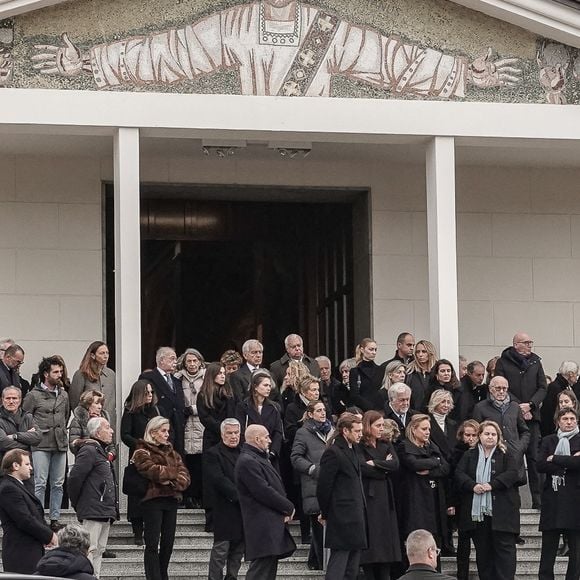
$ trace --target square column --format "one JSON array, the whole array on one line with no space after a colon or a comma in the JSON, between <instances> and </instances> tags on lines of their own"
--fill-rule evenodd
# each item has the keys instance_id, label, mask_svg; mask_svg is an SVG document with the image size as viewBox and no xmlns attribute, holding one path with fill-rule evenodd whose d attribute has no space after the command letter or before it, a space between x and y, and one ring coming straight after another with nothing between
<instances>
[{"instance_id":1,"label":"square column","mask_svg":"<svg viewBox=\"0 0 580 580\"><path fill-rule=\"evenodd\" d=\"M453 137L434 137L427 146L426 165L427 218L428 238L429 290L430 335L440 357L449 359L457 369L459 354L456 241L455 174L455 154Z\"/></svg>"},{"instance_id":2,"label":"square column","mask_svg":"<svg viewBox=\"0 0 580 580\"><path fill-rule=\"evenodd\" d=\"M114 143L114 211L115 267L115 318L117 397L117 413L119 426L123 402L128 395L132 384L136 381L141 371L141 296L140 273L140 181L139 158L139 130L135 128L118 128L115 134Z\"/></svg>"}]
</instances>

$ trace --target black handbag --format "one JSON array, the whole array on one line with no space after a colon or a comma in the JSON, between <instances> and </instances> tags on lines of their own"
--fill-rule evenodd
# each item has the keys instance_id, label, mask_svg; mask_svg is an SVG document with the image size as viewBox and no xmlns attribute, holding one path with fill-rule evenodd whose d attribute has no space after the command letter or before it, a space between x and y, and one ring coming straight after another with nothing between
<instances>
[{"instance_id":1,"label":"black handbag","mask_svg":"<svg viewBox=\"0 0 580 580\"><path fill-rule=\"evenodd\" d=\"M130 461L124 471L123 477L122 490L125 495L141 498L145 496L149 486L149 480L142 475L137 469L133 461Z\"/></svg>"}]
</instances>

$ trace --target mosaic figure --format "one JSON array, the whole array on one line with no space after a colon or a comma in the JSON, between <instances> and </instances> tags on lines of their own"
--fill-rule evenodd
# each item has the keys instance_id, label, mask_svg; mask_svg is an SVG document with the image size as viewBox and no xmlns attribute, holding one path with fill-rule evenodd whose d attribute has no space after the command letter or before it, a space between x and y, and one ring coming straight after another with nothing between
<instances>
[{"instance_id":1,"label":"mosaic figure","mask_svg":"<svg viewBox=\"0 0 580 580\"><path fill-rule=\"evenodd\" d=\"M567 79L567 71L570 64L571 56L566 46L553 42L545 41L538 51L537 60L539 71L539 77L540 83L545 92L546 100L549 104L566 104L567 100L565 94Z\"/></svg>"},{"instance_id":2,"label":"mosaic figure","mask_svg":"<svg viewBox=\"0 0 580 580\"><path fill-rule=\"evenodd\" d=\"M491 51L469 63L466 57L449 55L435 50L408 43L394 36L386 36L371 28L355 25L319 8L292 0L264 0L233 7L213 14L184 27L93 46L83 53L64 33L60 45L38 45L32 59L34 68L42 73L69 76L90 72L98 88L177 83L221 70L238 69L242 95L330 96L333 75L341 75L389 91L393 94L446 99L464 97L468 84L483 88L515 85L521 81L521 70L516 67L518 60L509 58L493 61Z\"/></svg>"}]
</instances>

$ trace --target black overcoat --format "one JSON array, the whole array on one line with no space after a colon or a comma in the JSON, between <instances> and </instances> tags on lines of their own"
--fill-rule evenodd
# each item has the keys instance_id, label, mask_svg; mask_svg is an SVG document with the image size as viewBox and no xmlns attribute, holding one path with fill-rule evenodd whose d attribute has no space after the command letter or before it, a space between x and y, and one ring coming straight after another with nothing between
<instances>
[{"instance_id":1,"label":"black overcoat","mask_svg":"<svg viewBox=\"0 0 580 580\"><path fill-rule=\"evenodd\" d=\"M507 532L520 535L520 499L517 485L518 477L517 465L509 449L506 454L497 448L492 457L491 477L490 484L492 488L492 531ZM455 472L455 481L458 492L461 494L458 524L461 531L473 530L477 525L472 519L471 513L473 500L473 488L476 484L476 471L480 451L478 446L465 452L458 465Z\"/></svg>"},{"instance_id":2,"label":"black overcoat","mask_svg":"<svg viewBox=\"0 0 580 580\"><path fill-rule=\"evenodd\" d=\"M255 559L274 556L281 558L289 557L296 549L295 543L284 520L286 516L291 516L295 506L286 498L283 484L280 476L269 460L266 453L248 444L244 444L235 469L235 476L242 515L245 541L245 559L250 561Z\"/></svg>"},{"instance_id":3,"label":"black overcoat","mask_svg":"<svg viewBox=\"0 0 580 580\"><path fill-rule=\"evenodd\" d=\"M264 401L261 412L260 413L249 398L237 404L236 417L240 422L241 428L241 436L243 437L246 427L253 424L262 425L267 429L271 439L270 451L279 457L283 440L283 430L281 414L277 404L267 400Z\"/></svg>"},{"instance_id":4,"label":"black overcoat","mask_svg":"<svg viewBox=\"0 0 580 580\"><path fill-rule=\"evenodd\" d=\"M423 447L419 447L406 438L398 448L401 465L399 522L401 531L405 539L411 531L418 529L426 529L439 538L445 538L447 530L447 506L445 494L446 479L449 473L449 465L437 446L431 442ZM428 475L420 475L416 472L429 470Z\"/></svg>"},{"instance_id":5,"label":"black overcoat","mask_svg":"<svg viewBox=\"0 0 580 580\"><path fill-rule=\"evenodd\" d=\"M503 351L496 364L495 371L495 376L504 376L508 381L510 394L519 403L532 403L533 420L540 421L540 407L546 395L547 389L547 383L540 357L533 352L526 361L516 352L514 347L509 347Z\"/></svg>"},{"instance_id":6,"label":"black overcoat","mask_svg":"<svg viewBox=\"0 0 580 580\"><path fill-rule=\"evenodd\" d=\"M322 517L326 520L326 536L325 547L336 550L359 550L366 549L368 545L366 507L359 460L356 450L350 447L344 437L338 436L322 456L317 487L317 496Z\"/></svg>"},{"instance_id":7,"label":"black overcoat","mask_svg":"<svg viewBox=\"0 0 580 580\"><path fill-rule=\"evenodd\" d=\"M377 401L376 396L380 388L384 378L385 364L379 366L373 361L361 361L358 365L350 370L349 378L350 396L350 402L365 411L374 409L380 411L382 408L375 409Z\"/></svg>"},{"instance_id":8,"label":"black overcoat","mask_svg":"<svg viewBox=\"0 0 580 580\"><path fill-rule=\"evenodd\" d=\"M238 542L243 539L243 531L242 518L238 494L235 479L235 467L240 455L240 447L230 448L221 442L205 452L204 475L208 484L212 488L213 502L213 522L214 540L219 541L231 541Z\"/></svg>"},{"instance_id":9,"label":"black overcoat","mask_svg":"<svg viewBox=\"0 0 580 580\"><path fill-rule=\"evenodd\" d=\"M213 447L218 444L221 440L220 426L222 421L227 418L236 418L236 408L238 399L235 395L231 397L219 396L214 398L213 403L213 407L209 407L200 395L197 399L197 408L200 421L204 427L203 440L202 446L204 451Z\"/></svg>"},{"instance_id":10,"label":"black overcoat","mask_svg":"<svg viewBox=\"0 0 580 580\"><path fill-rule=\"evenodd\" d=\"M429 384L430 378L430 373L428 372L424 373L419 371L414 371L407 374L405 378L405 383L411 388L411 396L410 407L416 409L423 409L426 405L425 398L425 394Z\"/></svg>"},{"instance_id":11,"label":"black overcoat","mask_svg":"<svg viewBox=\"0 0 580 580\"><path fill-rule=\"evenodd\" d=\"M10 476L4 476L0 483L0 519L2 523L3 534L2 543L2 558L4 572L11 572L25 574L33 574L40 559L44 553L44 546L52 540L53 532L45 522L43 506L33 493L27 490L21 482Z\"/></svg>"},{"instance_id":12,"label":"black overcoat","mask_svg":"<svg viewBox=\"0 0 580 580\"><path fill-rule=\"evenodd\" d=\"M357 446L367 507L368 529L368 549L361 553L361 564L396 562L401 561L401 554L398 524L394 494L391 481L391 474L399 470L399 462L396 452L390 443L378 441L376 447L361 445ZM366 464L368 460L373 460L374 466ZM393 456L391 460L385 459L389 454Z\"/></svg>"},{"instance_id":13,"label":"black overcoat","mask_svg":"<svg viewBox=\"0 0 580 580\"><path fill-rule=\"evenodd\" d=\"M439 449L448 463L450 462L456 442L457 423L452 419L447 416L445 420L445 432L443 431L434 417L430 415L431 430L430 435L431 440Z\"/></svg>"},{"instance_id":14,"label":"black overcoat","mask_svg":"<svg viewBox=\"0 0 580 580\"><path fill-rule=\"evenodd\" d=\"M542 495L542 504L539 527L540 531L546 531L560 529L580 530L580 521L577 510L580 505L580 456L573 456L580 451L580 434L570 438L570 456L554 455L552 461L548 463L547 458L554 454L558 441L557 435L553 434L542 440L537 466L539 472L546 474ZM552 475L565 476L565 485L560 485L557 492L552 489Z\"/></svg>"},{"instance_id":15,"label":"black overcoat","mask_svg":"<svg viewBox=\"0 0 580 580\"><path fill-rule=\"evenodd\" d=\"M251 383L252 372L245 362L240 368L229 375L228 379L237 399L241 400L248 396L250 381Z\"/></svg>"},{"instance_id":16,"label":"black overcoat","mask_svg":"<svg viewBox=\"0 0 580 580\"><path fill-rule=\"evenodd\" d=\"M172 377L173 389L171 389L168 383L156 367L154 370L144 372L140 375L139 379L147 380L153 387L157 395L158 401L157 405L162 415L169 419L171 428L170 435L170 440L174 448L178 453L183 454L184 450L185 414L185 407L183 391L179 382Z\"/></svg>"},{"instance_id":17,"label":"black overcoat","mask_svg":"<svg viewBox=\"0 0 580 580\"><path fill-rule=\"evenodd\" d=\"M578 400L580 393L580 383L575 383L571 387L565 377L558 373L554 381L547 386L547 393L542 404L540 412L540 427L542 437L556 433L556 427L554 418L558 406L557 402L557 398L560 393L567 390L571 390Z\"/></svg>"}]
</instances>

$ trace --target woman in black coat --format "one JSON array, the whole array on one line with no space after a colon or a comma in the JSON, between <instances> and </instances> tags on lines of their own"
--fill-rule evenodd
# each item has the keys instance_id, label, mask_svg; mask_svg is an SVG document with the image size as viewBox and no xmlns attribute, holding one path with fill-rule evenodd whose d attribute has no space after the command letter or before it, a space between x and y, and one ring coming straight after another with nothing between
<instances>
[{"instance_id":1,"label":"woman in black coat","mask_svg":"<svg viewBox=\"0 0 580 580\"><path fill-rule=\"evenodd\" d=\"M160 414L157 404L157 397L151 384L144 380L138 380L132 386L128 397L125 402L121 423L121 440L129 449L129 458L130 460L136 448L137 441L143 438L146 426L150 419ZM141 498L128 495L127 518L131 523L134 536L134 544L143 546L143 517L141 507Z\"/></svg>"},{"instance_id":2,"label":"woman in black coat","mask_svg":"<svg viewBox=\"0 0 580 580\"><path fill-rule=\"evenodd\" d=\"M270 455L276 459L276 464L278 464L283 438L283 431L282 420L279 408L277 404L269 400L273 382L270 373L263 368L253 373L250 383L248 397L237 405L236 413L236 417L240 422L243 437L245 430L249 425L256 424L263 425L267 429L271 439L270 451Z\"/></svg>"},{"instance_id":3,"label":"woman in black coat","mask_svg":"<svg viewBox=\"0 0 580 580\"><path fill-rule=\"evenodd\" d=\"M357 449L361 463L361 470L367 508L368 536L368 549L362 552L360 562L363 568L366 580L389 580L391 563L401 561L401 554L395 500L390 475L399 468L399 461L392 444L384 439L384 420L381 413L372 410L366 412L363 417L363 438Z\"/></svg>"},{"instance_id":4,"label":"woman in black coat","mask_svg":"<svg viewBox=\"0 0 580 580\"><path fill-rule=\"evenodd\" d=\"M291 454L291 462L294 469L300 476L300 483L302 498L302 507L303 513L309 516L312 532L308 564L309 568L321 570L323 566L323 529L318 519L320 511L316 493L320 461L333 431L331 423L327 418L326 407L322 401L310 401L306 407L305 420L302 426L297 432L295 436Z\"/></svg>"},{"instance_id":5,"label":"woman in black coat","mask_svg":"<svg viewBox=\"0 0 580 580\"><path fill-rule=\"evenodd\" d=\"M438 359L432 369L428 387L425 392L424 401L424 406L421 410L427 410L427 405L434 391L439 389L443 389L452 393L454 401L458 394L457 388L459 388L460 384L452 364L448 359Z\"/></svg>"},{"instance_id":6,"label":"woman in black coat","mask_svg":"<svg viewBox=\"0 0 580 580\"><path fill-rule=\"evenodd\" d=\"M364 338L356 348L355 357L357 363L356 367L352 368L349 375L350 403L360 408L364 411L374 409L377 402L377 395L381 386L384 376L384 365L379 366L374 362L377 352L377 344L372 338ZM374 410L382 410L382 406L380 408Z\"/></svg>"},{"instance_id":7,"label":"woman in black coat","mask_svg":"<svg viewBox=\"0 0 580 580\"><path fill-rule=\"evenodd\" d=\"M204 427L203 440L203 450L205 451L221 441L220 425L225 418L236 418L236 410L237 400L226 376L225 368L220 362L212 362L207 366L203 381L197 399L197 408L200 421Z\"/></svg>"},{"instance_id":8,"label":"woman in black coat","mask_svg":"<svg viewBox=\"0 0 580 580\"><path fill-rule=\"evenodd\" d=\"M412 409L419 410L423 409L426 405L425 396L429 383L432 369L437 360L437 355L435 347L430 341L424 340L419 340L416 344L413 354L415 358L407 365L407 374L404 382L410 387L412 392L410 405Z\"/></svg>"},{"instance_id":9,"label":"woman in black coat","mask_svg":"<svg viewBox=\"0 0 580 580\"><path fill-rule=\"evenodd\" d=\"M406 538L411 531L418 529L425 529L433 534L436 542L440 547L447 534L447 507L445 491L447 477L449 473L449 464L439 449L430 439L431 425L429 415L417 414L412 416L406 430L406 439L402 441L398 451L402 468L401 472L400 489L401 503L399 517L402 537Z\"/></svg>"},{"instance_id":10,"label":"woman in black coat","mask_svg":"<svg viewBox=\"0 0 580 580\"><path fill-rule=\"evenodd\" d=\"M455 480L458 490L461 494L459 521L459 530L471 532L476 550L477 567L480 580L514 580L516 568L516 542L520 529L520 500L517 486L518 474L516 464L503 439L499 425L492 421L484 421L479 428L479 444L465 453L456 469Z\"/></svg>"},{"instance_id":11,"label":"woman in black coat","mask_svg":"<svg viewBox=\"0 0 580 580\"><path fill-rule=\"evenodd\" d=\"M538 579L543 580L554 578L554 565L561 533L566 532L569 550L568 554L569 558L566 579L570 580L580 578L580 518L578 518L577 507L580 503L580 436L578 426L578 414L574 409L566 408L557 412L557 434L546 436L542 441L538 463L538 472L546 474L542 497L542 503L539 528L542 533L542 548Z\"/></svg>"}]
</instances>

